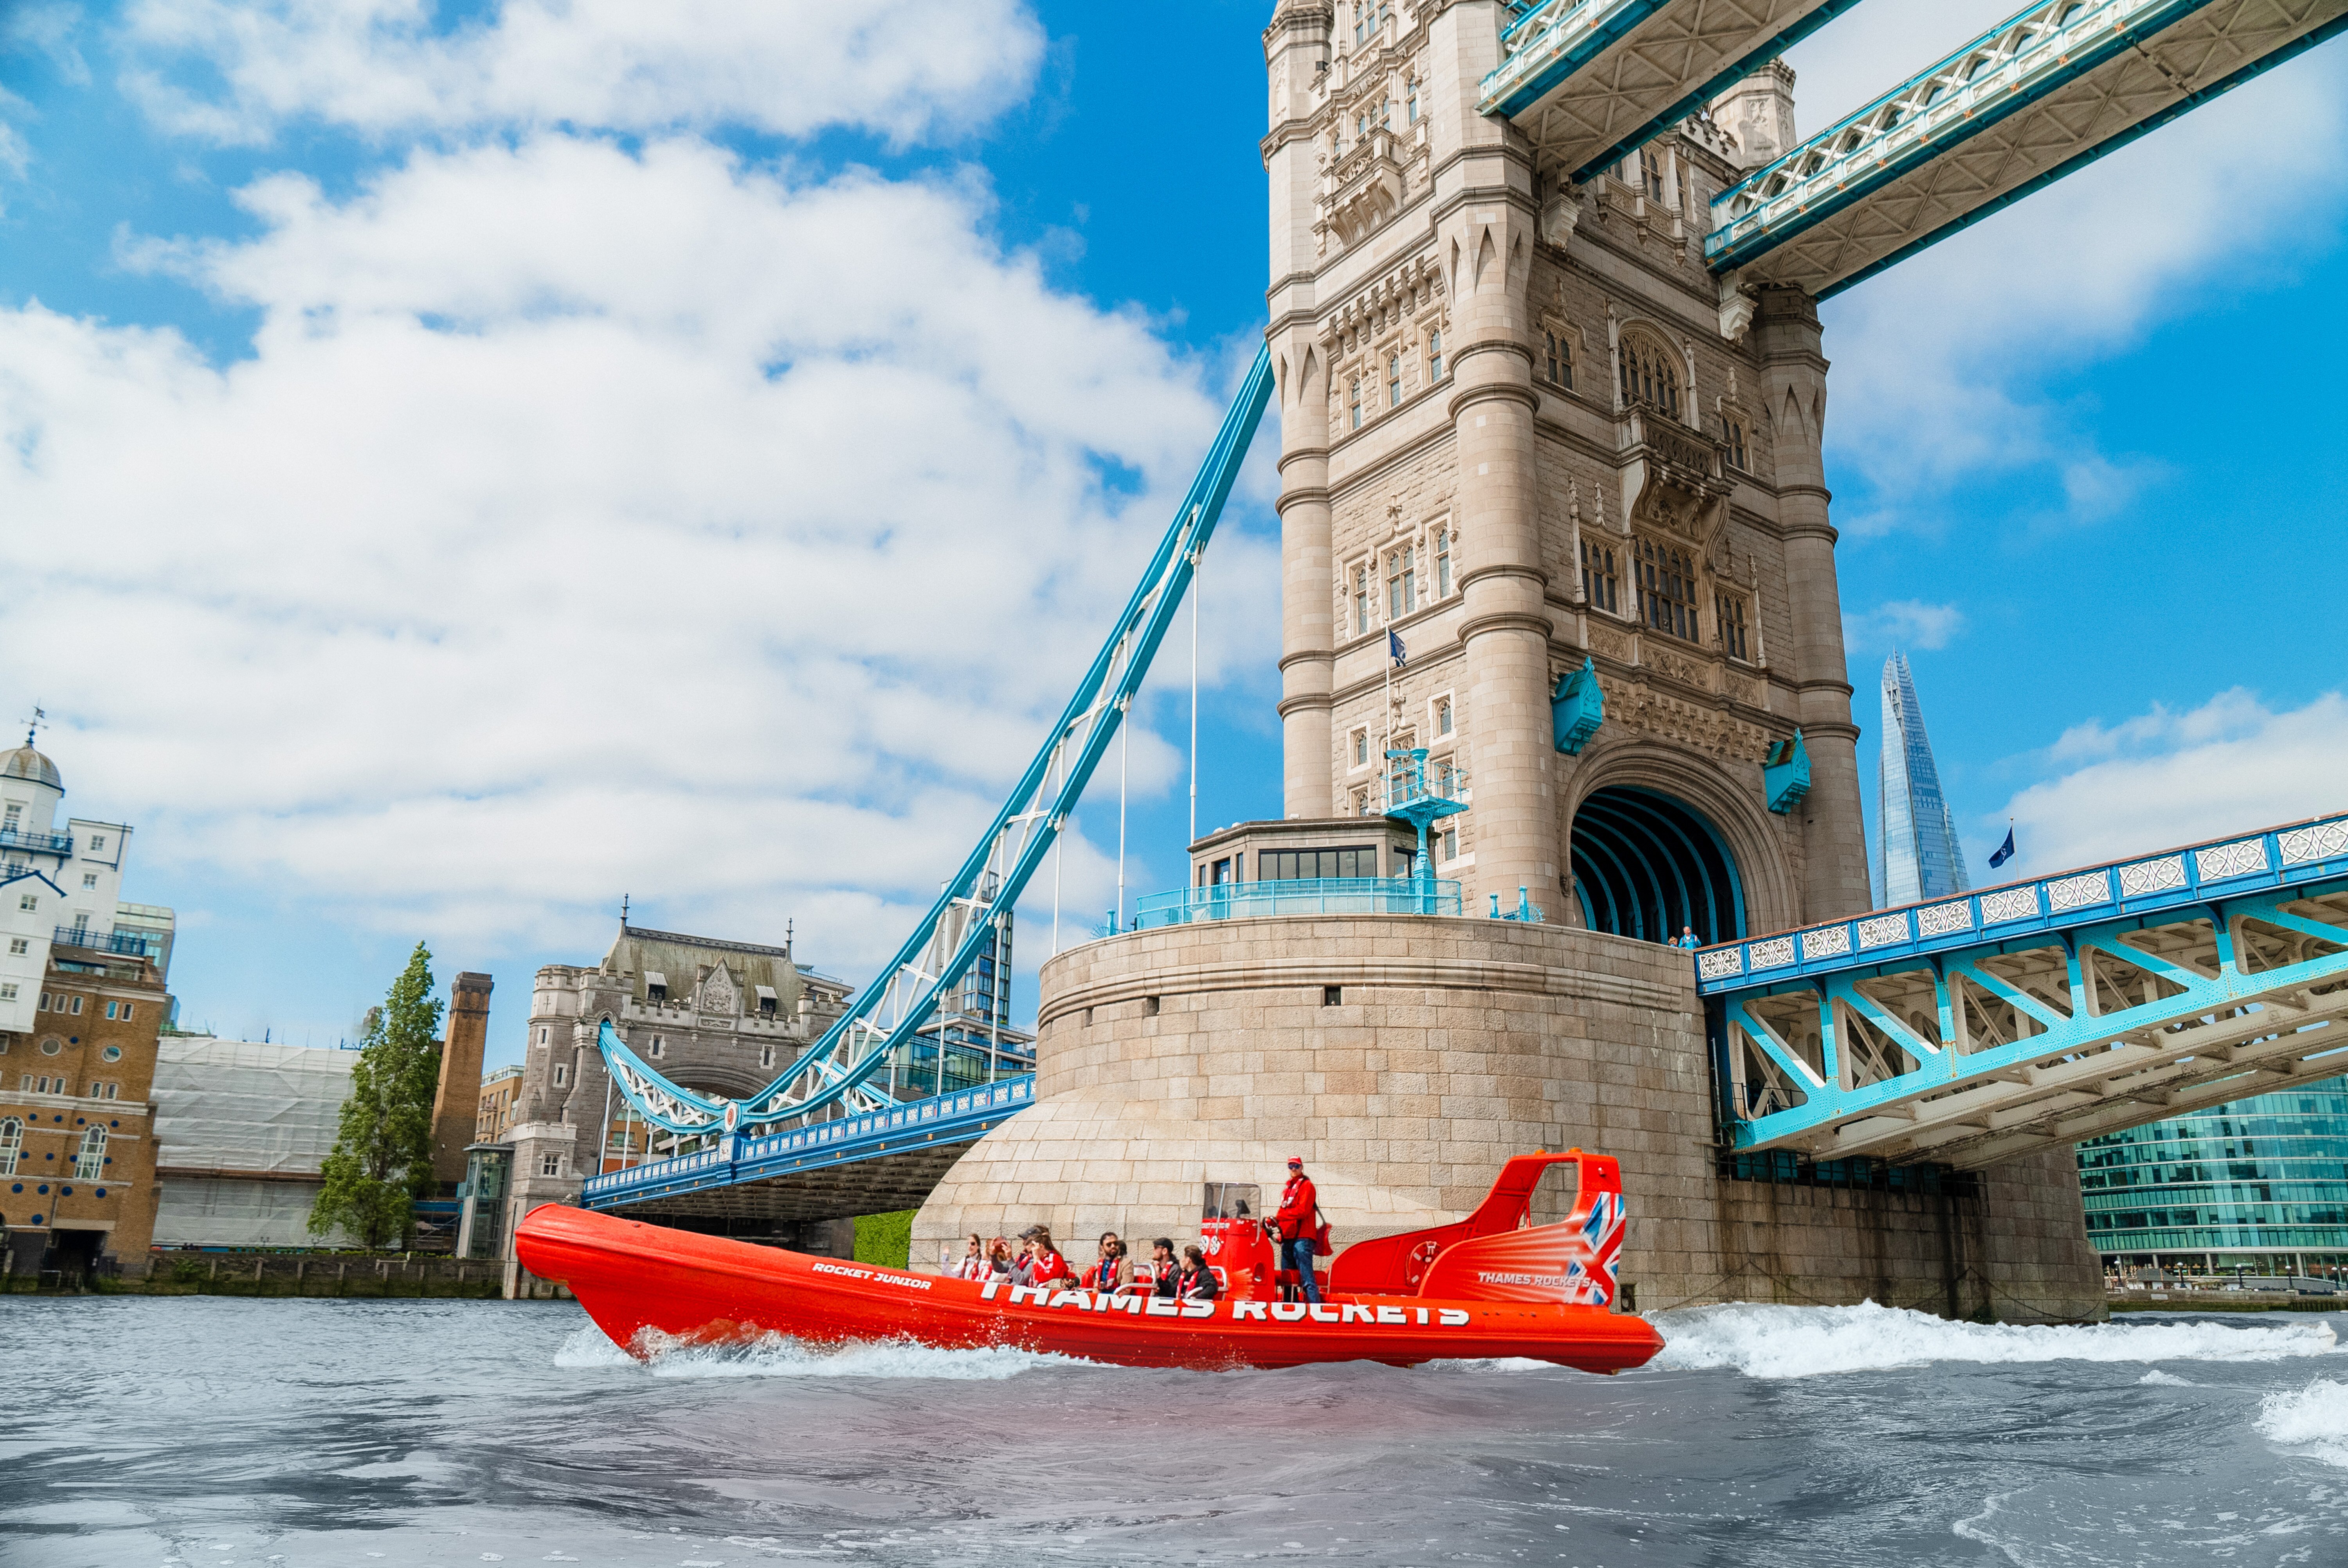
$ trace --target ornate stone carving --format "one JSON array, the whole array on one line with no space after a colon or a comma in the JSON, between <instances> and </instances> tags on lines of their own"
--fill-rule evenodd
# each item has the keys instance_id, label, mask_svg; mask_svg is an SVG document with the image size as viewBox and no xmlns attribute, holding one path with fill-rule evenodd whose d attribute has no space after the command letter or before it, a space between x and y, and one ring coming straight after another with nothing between
<instances>
[{"instance_id":1,"label":"ornate stone carving","mask_svg":"<svg viewBox=\"0 0 2348 1568\"><path fill-rule=\"evenodd\" d=\"M1766 751L1772 737L1765 730L1706 705L1666 696L1640 681L1621 684L1604 679L1610 719L1618 719L1626 730L1684 745L1725 762L1753 764Z\"/></svg>"},{"instance_id":2,"label":"ornate stone carving","mask_svg":"<svg viewBox=\"0 0 2348 1568\"><path fill-rule=\"evenodd\" d=\"M695 1009L699 1014L728 1018L736 1017L739 1013L738 992L729 973L722 964L712 968L700 983L695 1002Z\"/></svg>"}]
</instances>

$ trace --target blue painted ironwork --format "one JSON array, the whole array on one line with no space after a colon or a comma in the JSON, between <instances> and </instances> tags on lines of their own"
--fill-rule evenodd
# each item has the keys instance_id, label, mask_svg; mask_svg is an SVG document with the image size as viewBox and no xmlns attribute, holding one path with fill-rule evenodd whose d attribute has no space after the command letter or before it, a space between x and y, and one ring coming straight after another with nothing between
<instances>
[{"instance_id":1,"label":"blue painted ironwork","mask_svg":"<svg viewBox=\"0 0 2348 1568\"><path fill-rule=\"evenodd\" d=\"M1754 261L2049 96L2126 56L2214 4L2216 0L2034 0L2033 4L1894 89L1719 194L1712 202L1715 228L1705 241L1705 259L1715 271L1730 272ZM1842 291L2338 34L2348 23L2344 15L2326 22L2007 191L1815 291L1821 300Z\"/></svg>"},{"instance_id":2,"label":"blue painted ironwork","mask_svg":"<svg viewBox=\"0 0 2348 1568\"><path fill-rule=\"evenodd\" d=\"M1591 658L1586 656L1582 666L1561 678L1552 696L1553 742L1556 752L1576 755L1601 726L1604 716L1604 695Z\"/></svg>"},{"instance_id":3,"label":"blue painted ironwork","mask_svg":"<svg viewBox=\"0 0 2348 1568\"><path fill-rule=\"evenodd\" d=\"M82 927L57 927L53 929L53 945L121 955L159 957L162 948L161 938L129 929L118 928L108 931L97 931Z\"/></svg>"},{"instance_id":4,"label":"blue painted ironwork","mask_svg":"<svg viewBox=\"0 0 2348 1568\"><path fill-rule=\"evenodd\" d=\"M1709 820L1686 803L1655 791L1620 785L1599 789L1575 806L1569 849L1576 892L1589 929L1658 942L1673 941L1685 927L1704 941L1728 941L1746 928L1741 884L1734 857Z\"/></svg>"},{"instance_id":5,"label":"blue painted ironwork","mask_svg":"<svg viewBox=\"0 0 2348 1568\"><path fill-rule=\"evenodd\" d=\"M1515 907L1504 912L1499 907L1499 896L1497 892L1490 895L1491 906L1488 918L1519 921L1526 923L1543 923L1546 919L1545 909L1530 901L1527 886L1519 886L1519 901Z\"/></svg>"},{"instance_id":6,"label":"blue painted ironwork","mask_svg":"<svg viewBox=\"0 0 2348 1568\"><path fill-rule=\"evenodd\" d=\"M1431 780L1426 748L1387 750L1385 777L1385 815L1409 823L1416 831L1415 877L1429 900L1436 895L1428 831L1432 822L1467 811L1468 776L1447 758L1433 765Z\"/></svg>"},{"instance_id":7,"label":"blue painted ironwork","mask_svg":"<svg viewBox=\"0 0 2348 1568\"><path fill-rule=\"evenodd\" d=\"M1811 766L1800 729L1797 728L1790 739L1774 742L1767 752L1764 768L1765 794L1770 813L1787 815L1807 795L1811 784Z\"/></svg>"},{"instance_id":8,"label":"blue painted ironwork","mask_svg":"<svg viewBox=\"0 0 2348 1568\"><path fill-rule=\"evenodd\" d=\"M1506 57L1479 85L1479 112L1514 118L1527 113L1622 45L1634 42L1640 28L1653 21L1670 22L1675 10L1692 10L1691 0L1542 0L1501 29ZM1786 25L1758 38L1699 77L1678 84L1656 103L1651 117L1581 162L1570 178L1581 183L1702 108L1755 69L1858 4L1859 0L1803 0L1790 7Z\"/></svg>"},{"instance_id":9,"label":"blue painted ironwork","mask_svg":"<svg viewBox=\"0 0 2348 1568\"><path fill-rule=\"evenodd\" d=\"M1133 929L1151 929L1210 920L1318 915L1461 915L1463 886L1457 881L1395 876L1272 879L1189 887L1148 896L1137 900Z\"/></svg>"},{"instance_id":10,"label":"blue painted ironwork","mask_svg":"<svg viewBox=\"0 0 2348 1568\"><path fill-rule=\"evenodd\" d=\"M1740 1149L1786 1144L1820 1153L1906 1153L1958 1143L1974 1150L1962 1163L2009 1157L2030 1138L2071 1140L2348 1070L2348 1032L2331 1026L2348 1012L2348 902L2335 925L2310 916L2312 901L2348 893L2348 815L2327 818L1697 951L1698 990L1718 1005L1715 1049L1724 1087L1744 1086L1725 1110L1731 1143ZM1977 1030L1962 1014L1975 1002L1998 1009L2012 1027ZM2034 990L2004 973L2025 954L2049 976ZM1907 1019L1869 992L1897 986L1918 998ZM2136 976L2133 993L2098 978L2107 971ZM1919 1023L1928 990L1938 1023ZM1762 1082L1741 1071L1746 1060L1760 1063Z\"/></svg>"},{"instance_id":11,"label":"blue painted ironwork","mask_svg":"<svg viewBox=\"0 0 2348 1568\"><path fill-rule=\"evenodd\" d=\"M0 828L0 852L17 850L36 854L68 857L73 854L74 841L70 835L55 835L26 832L9 828Z\"/></svg>"},{"instance_id":12,"label":"blue painted ironwork","mask_svg":"<svg viewBox=\"0 0 2348 1568\"><path fill-rule=\"evenodd\" d=\"M850 1163L883 1155L970 1142L1034 1101L1034 1077L1027 1073L994 1083L916 1101L891 1103L855 1115L754 1137L728 1134L708 1148L589 1177L583 1184L582 1202L589 1208L607 1208Z\"/></svg>"},{"instance_id":13,"label":"blue painted ironwork","mask_svg":"<svg viewBox=\"0 0 2348 1568\"><path fill-rule=\"evenodd\" d=\"M738 1102L687 1089L665 1078L630 1049L608 1017L602 1022L597 1042L617 1089L634 1112L677 1141L707 1143L724 1135L762 1134L811 1122L835 1106L858 1117L879 1113L891 1104L869 1080L934 1016L939 996L956 985L985 948L996 910L1012 908L1050 847L1117 731L1186 593L1269 400L1272 382L1269 349L1260 350L1196 477L1121 615L1062 714L980 841L887 966L821 1038L762 1090ZM950 917L963 933L942 959L932 951Z\"/></svg>"}]
</instances>

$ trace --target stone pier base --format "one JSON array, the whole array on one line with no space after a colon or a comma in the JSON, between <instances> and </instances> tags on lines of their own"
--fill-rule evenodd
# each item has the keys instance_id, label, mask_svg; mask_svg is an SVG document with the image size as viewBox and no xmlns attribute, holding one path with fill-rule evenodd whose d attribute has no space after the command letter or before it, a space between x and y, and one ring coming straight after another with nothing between
<instances>
[{"instance_id":1,"label":"stone pier base","mask_svg":"<svg viewBox=\"0 0 2348 1568\"><path fill-rule=\"evenodd\" d=\"M1836 1305L1869 1299L1957 1316L2028 1322L2099 1318L2106 1309L2100 1263L2086 1239L2075 1168L2066 1149L1982 1173L1979 1196L1949 1198L1725 1180L1717 1173L1703 1019L1684 953L1600 933L1476 918L1364 916L1219 921L1104 938L1059 955L1042 972L1037 1103L982 1140L950 1171L914 1220L912 1265L934 1270L971 1230L990 1237L1045 1222L1081 1266L1102 1229L1139 1239L1195 1237L1206 1182L1257 1182L1273 1198L1291 1153L1305 1158L1338 1244L1457 1218L1480 1200L1508 1153L1580 1145L1622 1160L1631 1219L1622 1272L1641 1311L1733 1299Z\"/></svg>"}]
</instances>

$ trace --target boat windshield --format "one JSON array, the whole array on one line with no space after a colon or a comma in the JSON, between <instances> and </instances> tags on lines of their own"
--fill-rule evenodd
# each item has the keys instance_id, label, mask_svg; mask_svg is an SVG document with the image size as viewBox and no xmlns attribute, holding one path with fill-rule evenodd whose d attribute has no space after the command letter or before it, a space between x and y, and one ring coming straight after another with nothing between
<instances>
[{"instance_id":1,"label":"boat windshield","mask_svg":"<svg viewBox=\"0 0 2348 1568\"><path fill-rule=\"evenodd\" d=\"M1544 1225L1560 1222L1572 1211L1578 1195L1580 1166L1577 1161L1560 1161L1548 1165L1543 1171L1529 1203L1526 1214L1520 1224L1526 1225Z\"/></svg>"},{"instance_id":2,"label":"boat windshield","mask_svg":"<svg viewBox=\"0 0 2348 1568\"><path fill-rule=\"evenodd\" d=\"M1253 1218L1261 1212L1260 1187L1253 1184L1222 1183L1210 1182L1205 1184L1202 1220Z\"/></svg>"}]
</instances>

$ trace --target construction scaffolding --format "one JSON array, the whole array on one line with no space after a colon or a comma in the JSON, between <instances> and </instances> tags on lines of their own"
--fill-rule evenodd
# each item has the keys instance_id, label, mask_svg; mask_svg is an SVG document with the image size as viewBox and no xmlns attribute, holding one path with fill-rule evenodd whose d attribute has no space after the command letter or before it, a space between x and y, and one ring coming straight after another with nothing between
<instances>
[{"instance_id":1,"label":"construction scaffolding","mask_svg":"<svg viewBox=\"0 0 2348 1568\"><path fill-rule=\"evenodd\" d=\"M312 1238L306 1225L358 1057L355 1051L211 1039L166 1037L160 1042L153 1095L160 1203L154 1237L156 1246L258 1247L353 1245L341 1232Z\"/></svg>"}]
</instances>

